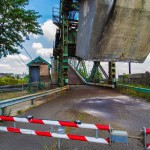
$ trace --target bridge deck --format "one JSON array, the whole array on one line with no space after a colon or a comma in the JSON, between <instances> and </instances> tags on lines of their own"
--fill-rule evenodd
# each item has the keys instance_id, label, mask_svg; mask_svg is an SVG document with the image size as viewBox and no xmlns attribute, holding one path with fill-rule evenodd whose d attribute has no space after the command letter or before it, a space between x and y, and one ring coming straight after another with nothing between
<instances>
[{"instance_id":1,"label":"bridge deck","mask_svg":"<svg viewBox=\"0 0 150 150\"><path fill-rule=\"evenodd\" d=\"M35 108L28 111L21 116L33 115L36 118L56 120L66 120L73 121L79 119L87 123L94 123L111 124L113 128L121 129L127 131L131 134L137 135L140 129L144 126L149 127L150 113L150 105L134 98L119 94L113 90L108 88L104 88L82 85L84 86L74 86L69 89L66 94L54 100ZM57 140L52 138L39 137L28 135L19 135L8 133L0 133L0 149L5 150L39 150L46 149L46 147L50 149L57 149ZM113 144L111 147L109 146L98 144L87 143L75 141L62 140L61 147L62 150L75 150L80 149L92 150L102 148L100 149L111 150L121 149L128 150L130 149L135 150L142 150L143 148L140 142L135 140L131 140L129 146L127 147L121 144ZM43 125L45 126L40 125L30 124L17 123L17 127L32 129L36 129L48 131L50 126ZM72 129L68 128L67 131L76 134L92 136L94 135L94 130ZM12 123L7 123L2 125L11 126ZM106 135L102 133L100 136Z\"/></svg>"}]
</instances>

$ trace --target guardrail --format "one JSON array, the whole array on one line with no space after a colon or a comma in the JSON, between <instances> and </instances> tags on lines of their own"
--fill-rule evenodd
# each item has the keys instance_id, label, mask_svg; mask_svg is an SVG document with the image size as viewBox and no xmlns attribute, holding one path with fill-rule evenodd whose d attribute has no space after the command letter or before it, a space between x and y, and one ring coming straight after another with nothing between
<instances>
[{"instance_id":1,"label":"guardrail","mask_svg":"<svg viewBox=\"0 0 150 150\"><path fill-rule=\"evenodd\" d=\"M17 85L10 85L4 86L0 86L0 93L8 92L12 92L21 91L25 90L27 86L27 84L19 84Z\"/></svg>"},{"instance_id":2,"label":"guardrail","mask_svg":"<svg viewBox=\"0 0 150 150\"><path fill-rule=\"evenodd\" d=\"M128 85L118 84L117 85L117 86L122 87L129 88L133 90L145 93L150 94L150 89L146 88L142 88Z\"/></svg>"},{"instance_id":3,"label":"guardrail","mask_svg":"<svg viewBox=\"0 0 150 150\"><path fill-rule=\"evenodd\" d=\"M34 94L32 94L20 97L15 98L2 101L0 101L0 115L3 115L4 113L4 108L6 107L20 103L31 100L31 104L33 105L34 103L34 99L48 95L58 92L65 90L69 89L68 88L68 86L66 86L64 87L58 88L50 90L47 91Z\"/></svg>"}]
</instances>

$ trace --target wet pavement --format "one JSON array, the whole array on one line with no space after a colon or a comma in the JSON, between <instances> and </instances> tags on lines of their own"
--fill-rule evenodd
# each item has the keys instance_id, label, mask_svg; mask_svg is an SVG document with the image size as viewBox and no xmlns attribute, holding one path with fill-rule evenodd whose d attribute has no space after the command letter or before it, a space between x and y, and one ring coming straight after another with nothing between
<instances>
[{"instance_id":1,"label":"wet pavement","mask_svg":"<svg viewBox=\"0 0 150 150\"><path fill-rule=\"evenodd\" d=\"M150 120L150 115L149 116L148 112L150 113L150 104L142 101L141 99L131 98L133 97L125 96L121 95L121 96L102 97L98 97L87 99L83 99L76 103L73 107L74 107L76 111L81 111L96 117L96 118L100 118L105 121L110 123L117 127L128 130L129 131L139 131L143 125L146 126L150 126L150 122L145 122L145 118L146 119ZM144 121L144 125L143 123Z\"/></svg>"},{"instance_id":2,"label":"wet pavement","mask_svg":"<svg viewBox=\"0 0 150 150\"><path fill-rule=\"evenodd\" d=\"M82 85L83 86L72 86L66 93L50 102L42 105L38 107L32 109L21 115L22 118L28 115L32 115L36 118L48 119L55 120L66 120L73 121L79 119L83 122L88 123L111 124L112 127L116 129L128 131L129 135L138 135L143 126L150 127L150 104L143 100L134 98L124 95L118 93L113 89ZM4 133L0 132L0 150L53 150L57 149L57 139L52 138L40 137L29 135L21 135L9 133ZM137 140L129 139L129 147L124 144L112 144L111 146L99 144L91 143L77 141L61 140L61 150L123 150L143 150L142 144ZM49 126L43 125L17 123L17 127L29 129L37 129L45 131L49 131ZM67 132L75 134L90 136L95 136L95 132L92 130L87 130L81 129L67 128ZM108 135L104 132L100 132L99 136L103 138ZM8 126L12 126L12 123L3 123L3 125Z\"/></svg>"}]
</instances>

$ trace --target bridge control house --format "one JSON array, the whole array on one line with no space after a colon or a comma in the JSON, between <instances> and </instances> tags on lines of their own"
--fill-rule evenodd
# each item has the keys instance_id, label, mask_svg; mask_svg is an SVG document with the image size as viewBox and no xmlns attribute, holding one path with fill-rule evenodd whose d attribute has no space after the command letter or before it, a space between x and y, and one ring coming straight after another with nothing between
<instances>
[{"instance_id":1,"label":"bridge control house","mask_svg":"<svg viewBox=\"0 0 150 150\"><path fill-rule=\"evenodd\" d=\"M51 80L51 75L50 71L52 66L51 65L50 63L49 63L45 60L39 56L39 57L36 58L27 64L27 65L29 68L29 81L30 83L39 82L50 82Z\"/></svg>"}]
</instances>

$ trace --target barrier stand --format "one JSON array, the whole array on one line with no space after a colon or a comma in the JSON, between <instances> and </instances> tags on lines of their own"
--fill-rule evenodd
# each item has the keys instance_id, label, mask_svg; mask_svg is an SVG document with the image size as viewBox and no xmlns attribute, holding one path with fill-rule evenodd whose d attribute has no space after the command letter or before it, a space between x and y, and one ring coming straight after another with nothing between
<instances>
[{"instance_id":1,"label":"barrier stand","mask_svg":"<svg viewBox=\"0 0 150 150\"><path fill-rule=\"evenodd\" d=\"M50 126L50 130L53 134L54 129L53 131L53 125Z\"/></svg>"},{"instance_id":2,"label":"barrier stand","mask_svg":"<svg viewBox=\"0 0 150 150\"><path fill-rule=\"evenodd\" d=\"M96 129L96 138L98 138L98 129Z\"/></svg>"},{"instance_id":3,"label":"barrier stand","mask_svg":"<svg viewBox=\"0 0 150 150\"><path fill-rule=\"evenodd\" d=\"M65 134L65 130L64 127L60 127L62 126L58 127L58 134ZM58 141L58 150L60 150L60 145L61 147L60 143L61 145L61 138L59 138Z\"/></svg>"},{"instance_id":4,"label":"barrier stand","mask_svg":"<svg viewBox=\"0 0 150 150\"><path fill-rule=\"evenodd\" d=\"M143 127L144 137L144 150L150 150L150 143L147 143L147 136L150 135L150 128L147 128Z\"/></svg>"},{"instance_id":5,"label":"barrier stand","mask_svg":"<svg viewBox=\"0 0 150 150\"><path fill-rule=\"evenodd\" d=\"M14 122L14 128L16 128L16 122Z\"/></svg>"}]
</instances>

